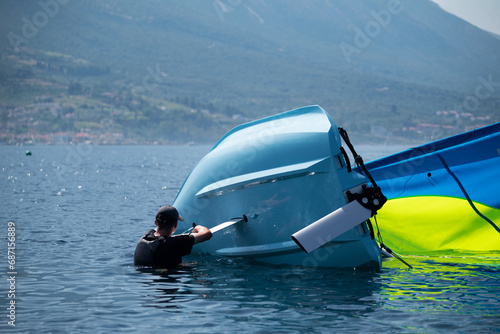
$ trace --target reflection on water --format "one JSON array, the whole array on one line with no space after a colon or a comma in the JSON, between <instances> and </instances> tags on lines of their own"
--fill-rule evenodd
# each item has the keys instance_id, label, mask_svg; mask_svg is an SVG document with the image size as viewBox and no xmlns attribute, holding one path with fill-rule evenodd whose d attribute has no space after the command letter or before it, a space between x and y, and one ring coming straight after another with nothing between
<instances>
[{"instance_id":1,"label":"reflection on water","mask_svg":"<svg viewBox=\"0 0 500 334\"><path fill-rule=\"evenodd\" d=\"M394 271L389 280L383 281L384 288L380 291L381 295L387 298L395 307L399 303L418 302L417 308L430 304L434 310L452 310L458 313L476 312L480 311L484 315L500 315L500 306L498 302L500 297L500 259L493 259L482 258L478 265L478 259L468 258L417 258L412 260L417 263L414 269L409 272L391 269L392 263L386 264L387 270Z\"/></svg>"},{"instance_id":2,"label":"reflection on water","mask_svg":"<svg viewBox=\"0 0 500 334\"><path fill-rule=\"evenodd\" d=\"M217 326L220 321L244 319L251 322L258 320L264 323L273 323L280 328L300 330L309 330L342 326L344 330L365 330L366 319L376 320L370 328L389 326L394 329L409 331L420 329L431 331L449 331L461 328L494 330L497 326L500 313L500 271L498 259L483 259L481 264L474 263L473 259L449 258L410 258L415 269L409 269L395 260L385 260L383 272L342 271L318 268L287 267L274 267L253 263L240 259L227 259L198 255L197 261L185 264L177 269L136 269L142 274L140 281L148 292L145 301L149 307L189 312L200 322Z\"/></svg>"},{"instance_id":3,"label":"reflection on water","mask_svg":"<svg viewBox=\"0 0 500 334\"><path fill-rule=\"evenodd\" d=\"M289 266L277 267L253 263L243 259L216 258L199 254L197 262L192 262L175 269L163 269L137 268L142 275L141 282L149 291L148 296L152 302L150 306L161 308L178 308L189 307L186 303L201 305L216 303L217 308L199 309L197 313L218 313L220 307L237 309L239 314L261 312L262 317L274 312L283 312L292 309L344 312L351 314L358 312L367 313L373 305L369 298L364 302L365 298L373 295L380 285L375 279L378 274L367 272L341 271L333 269L295 267Z\"/></svg>"}]
</instances>

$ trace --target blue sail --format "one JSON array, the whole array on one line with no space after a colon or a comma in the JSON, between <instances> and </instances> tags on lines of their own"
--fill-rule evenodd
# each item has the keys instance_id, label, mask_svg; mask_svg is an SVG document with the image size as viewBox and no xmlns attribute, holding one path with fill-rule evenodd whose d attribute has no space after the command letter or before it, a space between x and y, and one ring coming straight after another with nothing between
<instances>
[{"instance_id":1,"label":"blue sail","mask_svg":"<svg viewBox=\"0 0 500 334\"><path fill-rule=\"evenodd\" d=\"M404 151L366 164L366 166L388 200L384 207L378 212L377 219L384 242L403 254L474 254L483 253L498 256L500 252L500 122L492 125L433 142Z\"/></svg>"}]
</instances>

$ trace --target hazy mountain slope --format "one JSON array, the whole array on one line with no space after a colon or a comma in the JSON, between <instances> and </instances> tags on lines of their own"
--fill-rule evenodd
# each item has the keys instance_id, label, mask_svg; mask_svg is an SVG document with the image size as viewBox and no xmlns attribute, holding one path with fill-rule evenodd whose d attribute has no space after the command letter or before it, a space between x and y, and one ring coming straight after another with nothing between
<instances>
[{"instance_id":1,"label":"hazy mountain slope","mask_svg":"<svg viewBox=\"0 0 500 334\"><path fill-rule=\"evenodd\" d=\"M389 13L388 1L334 0L329 1L315 0L304 2L285 0L266 1L262 0L232 1L215 0L167 1L154 0L145 2L89 0L61 4L57 13L27 44L36 47L60 50L111 66L125 66L141 72L141 63L158 62L181 65L182 75L197 77L196 66L210 66L218 71L224 71L224 67L236 64L235 57L259 69L264 61L280 63L284 60L311 66L316 64L330 69L359 70L376 75L392 75L399 79L413 78L412 82L453 83L457 76L467 75L465 79L475 78L477 71L498 72L500 60L500 43L487 33L445 12L430 1L402 1L393 12L379 31L371 29L373 37L368 45L360 47L354 41L358 29L367 32L367 25L375 28L378 22L374 14ZM9 13L2 27L3 31L20 32L23 16L33 22L33 15L41 10L39 1L2 1L2 13ZM352 62L348 63L340 47L341 43L353 45L362 52L350 56ZM6 45L6 34L2 34L2 45ZM424 78L432 74L437 78ZM209 71L206 76L214 74Z\"/></svg>"},{"instance_id":2,"label":"hazy mountain slope","mask_svg":"<svg viewBox=\"0 0 500 334\"><path fill-rule=\"evenodd\" d=\"M0 3L1 21L0 45L6 54L22 55L26 48L14 52L10 49L16 41L12 36L16 34L28 49L45 51L44 62L62 64L68 59L104 69L99 75L68 75L64 78L53 75L49 78L63 84L74 82L103 91L129 91L135 87L156 87L148 93L160 99L175 96L189 96L200 101L234 105L258 117L308 104L319 104L335 114L337 120L356 123L363 129L370 124L412 124L434 115L436 110L450 109L463 102L466 96L473 95L481 77L500 82L500 40L489 34L447 13L430 1L344 0L273 1L259 0L232 1L224 0L153 0L142 2L127 0L94 0L72 1L54 6L57 0L27 1L5 0ZM477 110L483 113L490 112L496 101L484 100ZM500 89L494 89L487 98L500 97Z\"/></svg>"}]
</instances>

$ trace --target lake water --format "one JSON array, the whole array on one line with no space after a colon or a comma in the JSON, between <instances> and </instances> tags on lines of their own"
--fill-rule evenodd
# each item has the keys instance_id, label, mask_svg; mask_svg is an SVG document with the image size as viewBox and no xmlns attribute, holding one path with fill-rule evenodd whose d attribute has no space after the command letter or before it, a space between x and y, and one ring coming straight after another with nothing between
<instances>
[{"instance_id":1,"label":"lake water","mask_svg":"<svg viewBox=\"0 0 500 334\"><path fill-rule=\"evenodd\" d=\"M133 266L133 254L137 241L146 230L154 226L153 217L160 205L171 203L185 178L209 147L141 146L0 146L0 222L0 269L0 333L108 333L112 332L233 333L237 332L268 333L386 332L421 333L455 332L464 333L492 333L500 330L500 260L493 258L447 258L413 257L405 258L415 267L411 271L394 259L385 261L380 272L264 265L241 259L230 259L195 253L185 258L185 264L176 269L139 269ZM361 146L357 148L366 161L406 148ZM8 258L8 237L15 234L15 257ZM24 155L28 148L33 156Z\"/></svg>"}]
</instances>

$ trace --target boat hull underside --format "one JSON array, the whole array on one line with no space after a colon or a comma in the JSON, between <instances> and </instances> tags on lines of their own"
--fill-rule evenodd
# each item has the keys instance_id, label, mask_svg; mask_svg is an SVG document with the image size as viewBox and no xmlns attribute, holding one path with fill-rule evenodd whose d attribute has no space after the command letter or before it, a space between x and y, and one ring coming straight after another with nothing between
<instances>
[{"instance_id":1,"label":"boat hull underside","mask_svg":"<svg viewBox=\"0 0 500 334\"><path fill-rule=\"evenodd\" d=\"M366 178L358 173L349 171L340 149L341 142L337 127L323 109L314 106L299 109L247 124L234 129L221 139L190 173L173 204L185 220L178 227L179 232L191 227L193 222L211 228L219 224L244 215L248 218L248 222L240 222L215 233L210 241L198 244L193 249L216 255L250 257L257 260L274 264L286 264L329 267L355 267L366 265L381 268L380 250L375 240L371 239L369 230L365 223L358 225L317 250L307 253L291 240L291 235L346 204L345 192L366 183Z\"/></svg>"},{"instance_id":2,"label":"boat hull underside","mask_svg":"<svg viewBox=\"0 0 500 334\"><path fill-rule=\"evenodd\" d=\"M250 258L256 261L272 264L279 265L285 264L312 267L356 268L360 267L368 269L372 268L377 270L381 268L381 258L378 246L374 240L370 237L369 233L365 233L368 227L364 224L359 226L355 239L348 240L348 236L332 241L310 253L306 253L292 241L280 243L246 247L221 248L215 251L215 255L231 257L239 257Z\"/></svg>"},{"instance_id":3,"label":"boat hull underside","mask_svg":"<svg viewBox=\"0 0 500 334\"><path fill-rule=\"evenodd\" d=\"M193 196L190 201L177 201L175 204L186 220L183 227L188 227L193 222L209 227L236 217L246 216L249 221L237 223L214 234L210 242L198 244L195 248L201 251L223 256L241 256L272 264L286 264L310 266L350 268L364 265L377 268L381 266L380 251L376 242L372 239L366 223L361 224L338 237L328 244L308 254L292 241L291 235L295 232L330 213L332 208L338 207L338 203L346 203L342 190L335 173L325 172L312 172L306 170L280 177L253 182L245 185L237 184L234 188L221 186L219 191L210 189L198 192L198 196ZM317 165L312 169L318 171ZM327 165L332 162L327 160Z\"/></svg>"}]
</instances>

